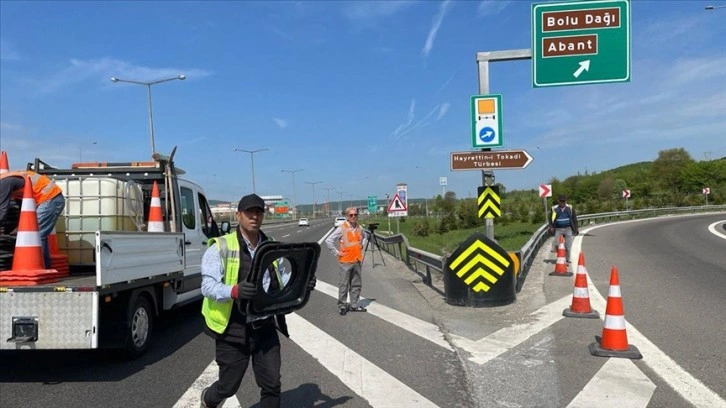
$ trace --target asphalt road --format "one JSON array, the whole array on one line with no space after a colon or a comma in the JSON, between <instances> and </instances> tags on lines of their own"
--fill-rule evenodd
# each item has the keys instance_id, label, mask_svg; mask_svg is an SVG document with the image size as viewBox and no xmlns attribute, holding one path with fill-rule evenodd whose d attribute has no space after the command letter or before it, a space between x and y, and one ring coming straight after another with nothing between
<instances>
[{"instance_id":1,"label":"asphalt road","mask_svg":"<svg viewBox=\"0 0 726 408\"><path fill-rule=\"evenodd\" d=\"M337 262L324 247L317 272L319 284L306 307L289 316L291 339L283 339L283 407L657 407L726 406L726 348L722 347L726 322L726 240L707 230L710 224L726 222L726 214L664 218L662 219L585 228L573 247L585 252L592 307L604 315L611 267L618 266L629 339L643 354L643 360L593 357L587 348L602 331L603 320L562 318L562 308L569 306L573 290L572 278L552 277L554 254L542 250L514 304L495 308L465 308L446 305L442 281L436 278L432 288L421 283L421 277L388 255L368 251L364 264L364 295L369 312L339 316L336 308ZM47 407L101 406L106 407L198 407L199 390L216 379L212 340L203 334L199 302L172 312L157 321L154 344L140 360L126 361L107 351L0 352L0 406ZM267 227L266 231L282 241L317 242L332 228L332 220L314 220L309 228L288 225ZM224 407L255 407L259 394L250 368L239 392Z\"/></svg>"}]
</instances>

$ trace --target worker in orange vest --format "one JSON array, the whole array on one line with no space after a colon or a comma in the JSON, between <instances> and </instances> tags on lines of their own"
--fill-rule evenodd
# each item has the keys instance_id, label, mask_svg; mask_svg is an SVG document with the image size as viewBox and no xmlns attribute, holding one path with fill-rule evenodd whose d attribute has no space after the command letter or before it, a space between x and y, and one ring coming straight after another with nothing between
<instances>
[{"instance_id":1,"label":"worker in orange vest","mask_svg":"<svg viewBox=\"0 0 726 408\"><path fill-rule=\"evenodd\" d=\"M61 189L47 176L30 171L14 171L0 175L0 213L2 217L0 225L4 224L10 197L22 199L25 182L30 180L34 199L36 204L36 214L38 222L39 235L40 235L45 268L51 268L50 252L48 244L48 237L54 228L58 218L65 208L65 200Z\"/></svg>"},{"instance_id":2,"label":"worker in orange vest","mask_svg":"<svg viewBox=\"0 0 726 408\"><path fill-rule=\"evenodd\" d=\"M326 244L332 253L337 256L340 266L340 275L338 301L339 314L345 316L348 311L359 312L366 312L367 310L358 304L362 285L361 269L363 257L363 249L367 243L368 239L367 235L357 222L358 218L358 210L354 207L346 208L346 220L332 232L326 240ZM350 293L350 303L345 302Z\"/></svg>"}]
</instances>

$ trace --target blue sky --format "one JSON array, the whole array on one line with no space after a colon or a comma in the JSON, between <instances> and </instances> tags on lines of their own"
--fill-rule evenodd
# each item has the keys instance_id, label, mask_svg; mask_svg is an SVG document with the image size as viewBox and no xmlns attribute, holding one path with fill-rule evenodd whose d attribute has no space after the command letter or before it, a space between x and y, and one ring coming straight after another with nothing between
<instances>
[{"instance_id":1,"label":"blue sky","mask_svg":"<svg viewBox=\"0 0 726 408\"><path fill-rule=\"evenodd\" d=\"M109 81L109 77L149 81L185 74L187 79L152 86L156 151L167 152L178 145L176 161L192 180L203 185L210 199L235 200L252 189L249 155L232 149L271 149L254 155L256 193L293 197L293 175L281 170L295 170L295 195L299 204L312 203L314 187L317 202L361 199L395 193L397 183L408 183L408 197L431 197L442 192L439 177L448 177L447 191L455 191L458 197L474 196L482 178L479 171L450 171L450 152L471 150L470 96L478 93L476 52L529 48L531 44L531 1L292 2L35 2L1 1L0 6L0 148L8 152L11 168L19 168L36 156L61 167L82 160L115 161L149 160L150 152L146 87ZM544 179L603 170L638 161L654 160L659 150L683 146L696 159L726 157L726 8L704 11L705 4L726 5L724 1L632 1L632 81L625 83L532 89L531 61L498 62L491 65L490 92L503 94L505 149L525 149L536 159L524 170L498 170L495 177L509 189L535 188Z\"/></svg>"}]
</instances>

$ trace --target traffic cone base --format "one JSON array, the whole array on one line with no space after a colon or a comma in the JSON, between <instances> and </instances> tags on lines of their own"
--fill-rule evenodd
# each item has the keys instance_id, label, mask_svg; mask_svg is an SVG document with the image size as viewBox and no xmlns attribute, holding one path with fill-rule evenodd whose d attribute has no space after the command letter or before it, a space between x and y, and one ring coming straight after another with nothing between
<instances>
[{"instance_id":1,"label":"traffic cone base","mask_svg":"<svg viewBox=\"0 0 726 408\"><path fill-rule=\"evenodd\" d=\"M568 317L593 318L599 318L599 313L591 308L589 294L587 279L587 272L585 266L585 261L584 252L580 251L576 276L574 284L574 288L571 306L563 311L563 316Z\"/></svg>"},{"instance_id":2,"label":"traffic cone base","mask_svg":"<svg viewBox=\"0 0 726 408\"><path fill-rule=\"evenodd\" d=\"M611 350L603 348L601 344L602 339L596 335L596 341L587 346L592 356L609 357L613 357L635 359L642 359L642 355L637 347L629 344L625 350Z\"/></svg>"},{"instance_id":3,"label":"traffic cone base","mask_svg":"<svg viewBox=\"0 0 726 408\"><path fill-rule=\"evenodd\" d=\"M562 315L566 317L589 318L599 318L600 316L599 312L591 309L590 312L577 312L572 310L572 307L564 309Z\"/></svg>"}]
</instances>

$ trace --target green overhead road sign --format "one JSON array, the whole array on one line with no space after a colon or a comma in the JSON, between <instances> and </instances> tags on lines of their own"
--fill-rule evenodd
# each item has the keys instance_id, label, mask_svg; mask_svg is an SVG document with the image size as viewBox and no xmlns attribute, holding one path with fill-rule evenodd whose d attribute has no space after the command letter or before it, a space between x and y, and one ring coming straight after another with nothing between
<instances>
[{"instance_id":1,"label":"green overhead road sign","mask_svg":"<svg viewBox=\"0 0 726 408\"><path fill-rule=\"evenodd\" d=\"M595 0L558 3L532 4L532 59L533 87L541 87L630 81L631 53L630 0Z\"/></svg>"},{"instance_id":2,"label":"green overhead road sign","mask_svg":"<svg viewBox=\"0 0 726 408\"><path fill-rule=\"evenodd\" d=\"M369 213L373 214L377 212L377 197L375 196L368 196L368 209Z\"/></svg>"}]
</instances>

